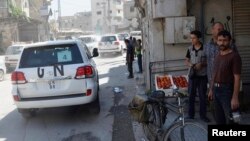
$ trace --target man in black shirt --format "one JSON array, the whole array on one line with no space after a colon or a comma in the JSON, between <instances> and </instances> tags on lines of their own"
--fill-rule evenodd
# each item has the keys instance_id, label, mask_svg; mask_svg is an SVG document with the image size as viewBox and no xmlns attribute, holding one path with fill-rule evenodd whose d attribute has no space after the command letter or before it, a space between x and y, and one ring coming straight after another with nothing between
<instances>
[{"instance_id":1,"label":"man in black shirt","mask_svg":"<svg viewBox=\"0 0 250 141\"><path fill-rule=\"evenodd\" d=\"M128 79L135 77L133 75L133 68L134 54L134 47L131 45L129 40L127 39L125 39L125 43L127 47L126 62L126 63L128 67L129 74Z\"/></svg>"}]
</instances>

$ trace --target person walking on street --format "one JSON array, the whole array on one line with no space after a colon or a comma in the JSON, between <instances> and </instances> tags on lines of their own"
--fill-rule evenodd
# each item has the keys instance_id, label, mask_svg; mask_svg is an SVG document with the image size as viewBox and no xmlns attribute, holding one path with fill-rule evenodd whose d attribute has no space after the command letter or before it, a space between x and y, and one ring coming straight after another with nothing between
<instances>
[{"instance_id":1,"label":"person walking on street","mask_svg":"<svg viewBox=\"0 0 250 141\"><path fill-rule=\"evenodd\" d=\"M200 102L200 110L199 114L201 119L206 122L210 122L206 115L207 111L206 107L207 99L206 92L207 94L207 76L205 50L203 47L203 45L199 39L200 37L201 39L201 32L197 30L191 32L191 39L192 45L188 48L186 56L186 64L190 67L190 71L192 68L194 72L191 77L191 75L189 75L189 88L188 86L189 92L189 109L188 113L189 117L188 118L194 119L195 113L195 97L198 89L198 93Z\"/></svg>"},{"instance_id":2,"label":"person walking on street","mask_svg":"<svg viewBox=\"0 0 250 141\"><path fill-rule=\"evenodd\" d=\"M210 82L210 87L208 96L209 100L213 100L214 103L215 117L216 124L230 124L234 122L231 120L232 112L233 112L239 108L239 100L238 98L240 86L240 81L241 69L242 65L241 58L237 51L234 51L230 46L231 39L231 35L229 31L223 30L218 33L217 43L219 47L219 52L214 61L215 65L214 66L211 83Z\"/></svg>"},{"instance_id":3,"label":"person walking on street","mask_svg":"<svg viewBox=\"0 0 250 141\"><path fill-rule=\"evenodd\" d=\"M139 72L137 73L142 73L143 72L142 65L142 50L141 39L138 39L137 42L137 46L135 48L135 52L137 57Z\"/></svg>"},{"instance_id":4,"label":"person walking on street","mask_svg":"<svg viewBox=\"0 0 250 141\"><path fill-rule=\"evenodd\" d=\"M129 74L128 79L130 79L134 77L133 72L133 68L134 54L134 47L131 45L129 40L127 39L125 39L125 43L127 47L126 62L126 63L128 67Z\"/></svg>"}]
</instances>

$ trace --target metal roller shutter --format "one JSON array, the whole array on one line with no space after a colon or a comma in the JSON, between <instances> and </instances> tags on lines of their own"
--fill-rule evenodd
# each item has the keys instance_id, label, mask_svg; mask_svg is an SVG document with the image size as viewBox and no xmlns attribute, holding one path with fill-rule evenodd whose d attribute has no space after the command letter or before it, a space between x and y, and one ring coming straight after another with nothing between
<instances>
[{"instance_id":1,"label":"metal roller shutter","mask_svg":"<svg viewBox=\"0 0 250 141\"><path fill-rule=\"evenodd\" d=\"M243 83L250 83L250 0L233 0L233 6L232 4L233 12L233 34L236 41L236 44L238 48L240 55L241 55L243 64L242 69L242 77Z\"/></svg>"}]
</instances>

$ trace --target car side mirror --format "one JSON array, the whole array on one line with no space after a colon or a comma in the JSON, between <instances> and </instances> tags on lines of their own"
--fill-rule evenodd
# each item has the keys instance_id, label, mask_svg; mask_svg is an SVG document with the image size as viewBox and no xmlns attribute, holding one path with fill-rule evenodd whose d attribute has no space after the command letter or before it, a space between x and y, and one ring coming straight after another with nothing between
<instances>
[{"instance_id":1,"label":"car side mirror","mask_svg":"<svg viewBox=\"0 0 250 141\"><path fill-rule=\"evenodd\" d=\"M92 52L92 57L96 57L99 56L98 49L96 48L94 48Z\"/></svg>"}]
</instances>

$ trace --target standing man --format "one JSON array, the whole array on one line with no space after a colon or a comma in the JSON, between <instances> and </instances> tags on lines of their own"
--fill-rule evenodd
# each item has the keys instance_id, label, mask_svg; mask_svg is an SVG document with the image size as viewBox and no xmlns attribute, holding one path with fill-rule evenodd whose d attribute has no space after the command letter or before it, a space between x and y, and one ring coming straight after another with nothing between
<instances>
[{"instance_id":1,"label":"standing man","mask_svg":"<svg viewBox=\"0 0 250 141\"><path fill-rule=\"evenodd\" d=\"M212 26L212 39L206 44L206 48L204 49L206 49L207 65L207 70L208 82L210 83L212 78L212 74L214 63L215 56L217 55L219 51L219 47L217 45L217 36L220 31L224 30L224 28L223 24L219 22L215 22Z\"/></svg>"},{"instance_id":2,"label":"standing man","mask_svg":"<svg viewBox=\"0 0 250 141\"><path fill-rule=\"evenodd\" d=\"M138 39L137 42L137 47L136 45L135 50L137 57L139 72L137 73L142 73L143 69L142 71L142 48L141 39Z\"/></svg>"},{"instance_id":3,"label":"standing man","mask_svg":"<svg viewBox=\"0 0 250 141\"><path fill-rule=\"evenodd\" d=\"M211 101L213 99L214 104L215 116L215 120L217 124L229 124L233 122L230 119L231 115L233 111L238 109L239 107L239 100L238 98L240 86L240 79L241 69L242 65L241 58L237 52L230 48L231 38L231 34L227 31L223 30L218 33L217 43L219 47L219 52L214 61L215 64L210 85L210 89L209 92L208 97Z\"/></svg>"},{"instance_id":4,"label":"standing man","mask_svg":"<svg viewBox=\"0 0 250 141\"><path fill-rule=\"evenodd\" d=\"M207 60L207 71L208 81L210 84L212 77L212 73L214 65L214 61L215 57L219 52L219 48L217 44L217 40L218 34L220 31L224 30L224 27L222 23L220 22L215 22L212 26L212 39L206 44L205 48ZM235 51L237 52L237 49L234 44L230 43L230 48L231 48Z\"/></svg>"},{"instance_id":5,"label":"standing man","mask_svg":"<svg viewBox=\"0 0 250 141\"><path fill-rule=\"evenodd\" d=\"M190 68L191 70L191 66L194 69L195 73L195 75L189 78L189 109L188 113L190 119L194 119L195 113L195 97L198 89L198 93L200 101L200 118L205 122L210 122L206 115L207 112L206 107L207 95L206 97L207 89L207 75L206 60L205 51L202 44L199 39L201 38L201 32L197 30L191 32L191 39L192 45L188 48L186 56L186 63Z\"/></svg>"},{"instance_id":6,"label":"standing man","mask_svg":"<svg viewBox=\"0 0 250 141\"><path fill-rule=\"evenodd\" d=\"M133 74L133 68L134 54L134 47L133 47L128 39L125 39L125 43L127 47L126 62L126 63L128 67L129 74L128 79L130 79L134 77Z\"/></svg>"}]
</instances>

